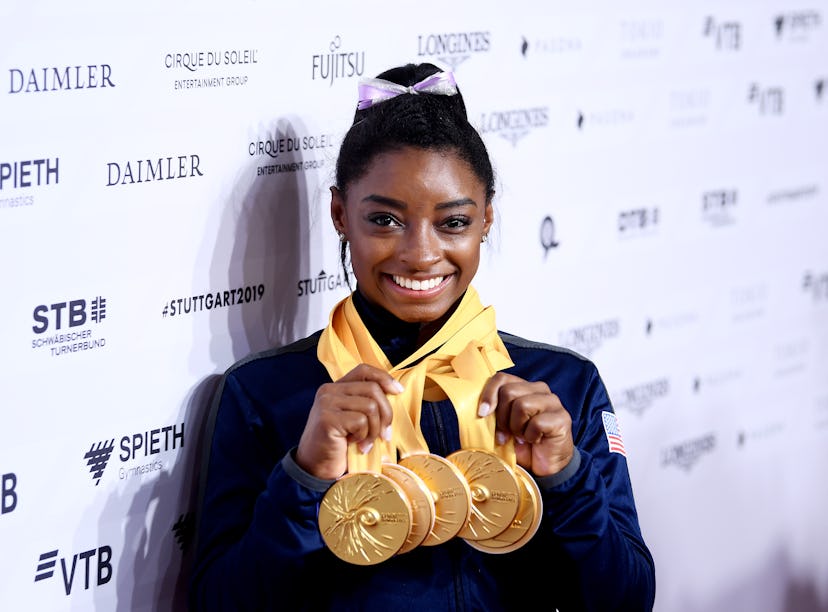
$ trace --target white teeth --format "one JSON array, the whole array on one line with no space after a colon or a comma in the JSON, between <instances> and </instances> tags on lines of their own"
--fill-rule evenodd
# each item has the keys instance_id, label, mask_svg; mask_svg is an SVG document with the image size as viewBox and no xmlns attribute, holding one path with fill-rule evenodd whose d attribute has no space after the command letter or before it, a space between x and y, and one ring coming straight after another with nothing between
<instances>
[{"instance_id":1,"label":"white teeth","mask_svg":"<svg viewBox=\"0 0 828 612\"><path fill-rule=\"evenodd\" d=\"M412 279L397 275L393 275L394 282L400 286L417 291L423 291L431 289L443 282L444 278L441 276L421 281Z\"/></svg>"}]
</instances>

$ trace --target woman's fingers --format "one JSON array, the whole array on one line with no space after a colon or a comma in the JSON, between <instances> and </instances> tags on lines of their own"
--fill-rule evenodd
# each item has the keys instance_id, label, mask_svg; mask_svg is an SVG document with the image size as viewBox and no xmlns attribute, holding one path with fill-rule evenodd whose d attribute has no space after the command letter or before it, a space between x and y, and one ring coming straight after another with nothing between
<instances>
[{"instance_id":1,"label":"woman's fingers","mask_svg":"<svg viewBox=\"0 0 828 612\"><path fill-rule=\"evenodd\" d=\"M356 442L363 453L369 452L378 437L390 441L393 413L387 394L396 394L402 392L402 385L386 372L362 363L335 382L323 384L317 391L308 419L297 450L296 460L303 469L321 478L336 478L347 470L347 444Z\"/></svg>"},{"instance_id":2,"label":"woman's fingers","mask_svg":"<svg viewBox=\"0 0 828 612\"><path fill-rule=\"evenodd\" d=\"M571 417L558 398L544 382L530 382L513 375L499 372L488 381L481 394L481 407L478 412L482 417L494 410L496 417L496 442L503 445L510 435L515 437L517 462L539 476L558 472L566 466L574 453L574 446L571 430Z\"/></svg>"}]
</instances>

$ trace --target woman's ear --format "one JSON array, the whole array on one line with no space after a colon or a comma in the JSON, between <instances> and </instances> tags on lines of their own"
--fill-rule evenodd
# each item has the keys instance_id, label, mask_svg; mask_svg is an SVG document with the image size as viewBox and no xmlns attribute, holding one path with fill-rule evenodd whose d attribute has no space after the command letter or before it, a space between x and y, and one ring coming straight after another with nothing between
<instances>
[{"instance_id":1,"label":"woman's ear","mask_svg":"<svg viewBox=\"0 0 828 612\"><path fill-rule=\"evenodd\" d=\"M330 188L331 194L331 218L335 228L338 233L347 235L347 223L344 198L341 191L337 187L333 186Z\"/></svg>"},{"instance_id":2,"label":"woman's ear","mask_svg":"<svg viewBox=\"0 0 828 612\"><path fill-rule=\"evenodd\" d=\"M484 217L483 234L486 235L490 230L493 223L494 217L494 208L491 200L489 200L486 205L484 211Z\"/></svg>"}]
</instances>

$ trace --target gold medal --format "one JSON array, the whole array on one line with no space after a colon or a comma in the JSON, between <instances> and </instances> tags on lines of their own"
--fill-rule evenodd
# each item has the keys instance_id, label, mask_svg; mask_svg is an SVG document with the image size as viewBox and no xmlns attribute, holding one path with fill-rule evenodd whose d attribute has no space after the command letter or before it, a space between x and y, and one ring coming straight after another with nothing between
<instances>
[{"instance_id":1,"label":"gold medal","mask_svg":"<svg viewBox=\"0 0 828 612\"><path fill-rule=\"evenodd\" d=\"M422 543L434 526L435 520L435 503L430 491L423 480L415 473L409 469L397 464L385 463L382 469L382 473L400 485L409 500L412 512L411 530L408 537L397 554L401 554L411 551Z\"/></svg>"},{"instance_id":2,"label":"gold medal","mask_svg":"<svg viewBox=\"0 0 828 612\"><path fill-rule=\"evenodd\" d=\"M446 458L458 467L468 482L471 493L472 507L470 518L458 534L462 539L481 540L492 538L508 528L517 514L520 502L520 485L514 473L505 461L489 451L470 449L462 449L450 455Z\"/></svg>"},{"instance_id":3,"label":"gold medal","mask_svg":"<svg viewBox=\"0 0 828 612\"><path fill-rule=\"evenodd\" d=\"M433 527L423 542L423 546L437 545L447 541L456 536L468 520L471 511L470 490L467 482L458 468L445 458L432 454L416 453L399 460L399 464L410 469L423 480L433 496L435 507L435 521Z\"/></svg>"},{"instance_id":4,"label":"gold medal","mask_svg":"<svg viewBox=\"0 0 828 612\"><path fill-rule=\"evenodd\" d=\"M469 545L483 552L498 554L511 552L523 546L532 538L539 528L543 511L543 505L540 490L533 477L521 466L515 466L515 471L521 486L520 504L515 518L507 529L492 538L484 540L466 540Z\"/></svg>"},{"instance_id":5,"label":"gold medal","mask_svg":"<svg viewBox=\"0 0 828 612\"><path fill-rule=\"evenodd\" d=\"M336 481L326 493L319 508L318 523L322 537L329 549L342 560L356 565L372 565L386 560L398 552L410 535L412 518L411 507L401 487L388 477L372 472L356 472L347 474Z\"/></svg>"}]
</instances>

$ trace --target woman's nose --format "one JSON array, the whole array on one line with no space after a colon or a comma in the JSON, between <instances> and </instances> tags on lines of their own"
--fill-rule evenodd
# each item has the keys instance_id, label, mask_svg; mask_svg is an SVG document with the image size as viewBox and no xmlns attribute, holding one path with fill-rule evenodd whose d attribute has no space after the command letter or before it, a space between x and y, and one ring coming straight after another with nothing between
<instances>
[{"instance_id":1,"label":"woman's nose","mask_svg":"<svg viewBox=\"0 0 828 612\"><path fill-rule=\"evenodd\" d=\"M418 270L426 270L441 259L441 244L434 228L429 223L413 226L409 226L404 233L400 254L400 260L412 268Z\"/></svg>"}]
</instances>

